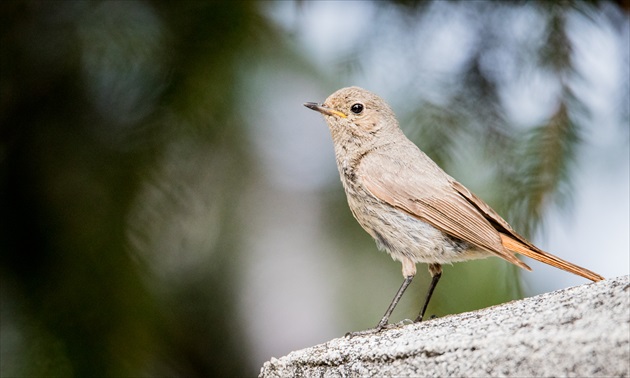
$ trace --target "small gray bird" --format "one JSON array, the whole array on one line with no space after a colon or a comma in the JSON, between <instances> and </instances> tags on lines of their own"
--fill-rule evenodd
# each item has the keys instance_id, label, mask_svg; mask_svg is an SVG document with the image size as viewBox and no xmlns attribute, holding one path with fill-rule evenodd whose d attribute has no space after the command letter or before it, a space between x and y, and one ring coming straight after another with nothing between
<instances>
[{"instance_id":1,"label":"small gray bird","mask_svg":"<svg viewBox=\"0 0 630 378\"><path fill-rule=\"evenodd\" d=\"M416 322L422 321L430 299L442 273L441 264L497 256L527 270L532 270L514 255L518 253L594 281L603 280L602 276L543 251L515 232L507 222L483 201L446 173L403 134L391 108L377 95L358 87L349 87L338 90L327 98L323 104L309 102L303 105L323 114L332 135L338 168L351 212L359 223L375 240L379 248L388 252L393 259L401 262L404 281L375 330L382 330L388 323L388 319L416 273L416 263L427 263L432 280L422 308Z\"/></svg>"}]
</instances>

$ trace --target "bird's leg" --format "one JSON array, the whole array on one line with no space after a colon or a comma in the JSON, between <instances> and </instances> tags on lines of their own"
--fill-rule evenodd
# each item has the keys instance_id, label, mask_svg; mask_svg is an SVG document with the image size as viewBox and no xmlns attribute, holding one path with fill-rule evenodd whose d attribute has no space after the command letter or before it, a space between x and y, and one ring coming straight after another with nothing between
<instances>
[{"instance_id":1,"label":"bird's leg","mask_svg":"<svg viewBox=\"0 0 630 378\"><path fill-rule=\"evenodd\" d=\"M402 267L402 273L404 278L405 278L401 286L392 301L383 317L376 327L376 330L379 331L383 329L388 323L389 318L397 305L402 296L414 277L416 273L416 266L414 262L408 258L404 257L406 258L401 259Z\"/></svg>"},{"instance_id":2,"label":"bird's leg","mask_svg":"<svg viewBox=\"0 0 630 378\"><path fill-rule=\"evenodd\" d=\"M394 310L405 291L411 282L414 276L412 275L406 277L397 292L384 315L376 327L377 331L384 329L388 322L389 318Z\"/></svg>"},{"instance_id":3,"label":"bird's leg","mask_svg":"<svg viewBox=\"0 0 630 378\"><path fill-rule=\"evenodd\" d=\"M407 258L403 258L402 261L402 273L405 278L403 282L382 318L375 328L370 330L354 332L350 332L346 334L347 337L351 337L376 333L386 328L389 318L409 285L413 279L416 273L416 267L414 262Z\"/></svg>"},{"instance_id":4,"label":"bird's leg","mask_svg":"<svg viewBox=\"0 0 630 378\"><path fill-rule=\"evenodd\" d=\"M430 273L432 277L432 280L426 296L424 304L421 311L419 315L415 320L415 322L420 322L422 321L426 311L434 290L440 278L442 273L442 269L440 264L429 264L428 268Z\"/></svg>"},{"instance_id":5,"label":"bird's leg","mask_svg":"<svg viewBox=\"0 0 630 378\"><path fill-rule=\"evenodd\" d=\"M403 294L411 282L414 276L407 276L393 299L386 312L381 320L375 328L362 331L352 332L348 332L345 336L351 338L357 336L369 335L372 334L377 333L386 328L389 318L391 315Z\"/></svg>"}]
</instances>

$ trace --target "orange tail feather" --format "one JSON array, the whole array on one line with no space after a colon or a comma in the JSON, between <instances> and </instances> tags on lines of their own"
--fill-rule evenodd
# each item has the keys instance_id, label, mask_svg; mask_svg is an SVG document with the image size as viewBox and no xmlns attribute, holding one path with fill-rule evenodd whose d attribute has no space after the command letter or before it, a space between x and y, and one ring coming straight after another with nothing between
<instances>
[{"instance_id":1,"label":"orange tail feather","mask_svg":"<svg viewBox=\"0 0 630 378\"><path fill-rule=\"evenodd\" d=\"M500 233L503 246L507 249L555 267L572 273L594 281L599 281L605 278L587 269L578 266L551 254L536 248L532 248L513 238L506 234Z\"/></svg>"}]
</instances>

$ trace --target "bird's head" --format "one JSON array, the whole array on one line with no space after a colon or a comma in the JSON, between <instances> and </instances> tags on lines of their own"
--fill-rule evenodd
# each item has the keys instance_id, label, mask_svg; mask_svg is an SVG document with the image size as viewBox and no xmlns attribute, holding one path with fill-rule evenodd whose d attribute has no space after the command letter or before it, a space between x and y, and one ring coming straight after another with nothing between
<instances>
[{"instance_id":1,"label":"bird's head","mask_svg":"<svg viewBox=\"0 0 630 378\"><path fill-rule=\"evenodd\" d=\"M357 139L362 142L372 144L398 128L398 124L392 110L385 101L373 93L358 87L349 87L340 89L332 94L321 104L309 102L303 105L321 113L325 117L335 142L347 143L348 141Z\"/></svg>"}]
</instances>

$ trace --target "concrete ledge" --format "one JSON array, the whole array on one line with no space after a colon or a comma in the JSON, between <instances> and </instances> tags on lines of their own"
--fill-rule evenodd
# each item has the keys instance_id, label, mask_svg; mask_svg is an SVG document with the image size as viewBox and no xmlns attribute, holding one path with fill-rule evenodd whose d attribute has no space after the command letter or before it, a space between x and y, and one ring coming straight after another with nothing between
<instances>
[{"instance_id":1,"label":"concrete ledge","mask_svg":"<svg viewBox=\"0 0 630 378\"><path fill-rule=\"evenodd\" d=\"M628 275L617 278L570 288L480 310L397 327L378 334L351 338L337 338L326 343L293 352L279 359L273 358L262 366L260 377L429 376L557 376L571 376L586 377L605 376L630 377L630 285Z\"/></svg>"}]
</instances>

